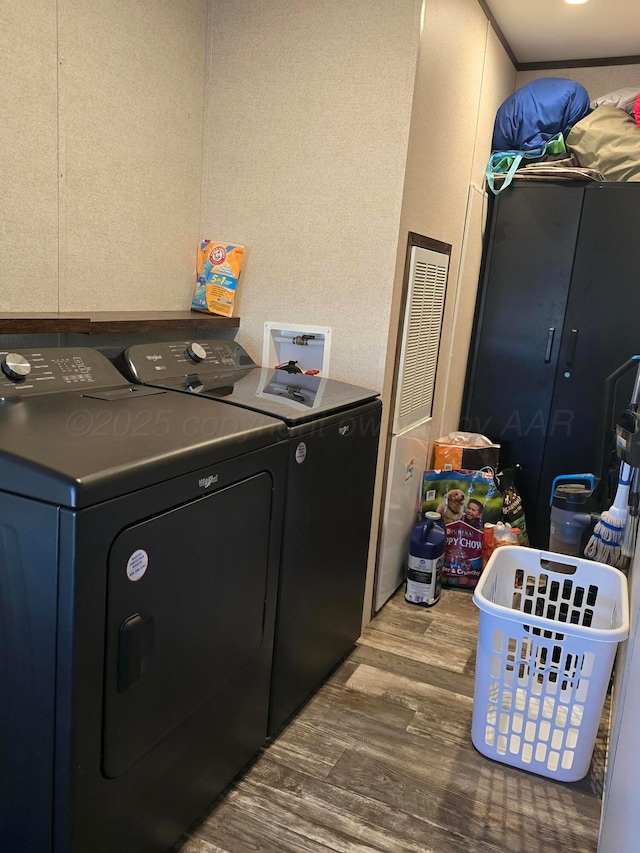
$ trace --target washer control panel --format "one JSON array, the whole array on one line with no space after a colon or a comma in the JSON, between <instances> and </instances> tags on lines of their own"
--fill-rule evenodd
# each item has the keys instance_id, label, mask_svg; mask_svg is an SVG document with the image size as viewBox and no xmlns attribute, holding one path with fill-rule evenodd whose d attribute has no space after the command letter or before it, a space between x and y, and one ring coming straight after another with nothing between
<instances>
[{"instance_id":1,"label":"washer control panel","mask_svg":"<svg viewBox=\"0 0 640 853\"><path fill-rule=\"evenodd\" d=\"M126 381L106 357L95 349L60 347L58 348L43 348L32 350L0 351L0 399L13 399L28 396L66 391L102 388L123 385Z\"/></svg>"},{"instance_id":2,"label":"washer control panel","mask_svg":"<svg viewBox=\"0 0 640 853\"><path fill-rule=\"evenodd\" d=\"M128 348L123 355L126 368L134 380L146 383L162 382L180 377L189 377L196 374L200 377L214 376L241 368L256 367L255 363L241 346L234 341L222 340L205 340L196 342L192 341L167 342L135 345Z\"/></svg>"}]
</instances>

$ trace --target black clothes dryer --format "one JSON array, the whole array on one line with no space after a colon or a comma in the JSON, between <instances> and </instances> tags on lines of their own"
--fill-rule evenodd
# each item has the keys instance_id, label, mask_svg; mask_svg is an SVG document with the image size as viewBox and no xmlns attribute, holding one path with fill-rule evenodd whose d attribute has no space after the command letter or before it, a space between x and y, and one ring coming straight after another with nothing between
<instances>
[{"instance_id":1,"label":"black clothes dryer","mask_svg":"<svg viewBox=\"0 0 640 853\"><path fill-rule=\"evenodd\" d=\"M107 358L90 348L60 348L18 353L0 352L0 788L1 849L35 853L165 853L266 740L287 443L282 422L247 410L230 413L230 407L199 398L128 384Z\"/></svg>"},{"instance_id":2,"label":"black clothes dryer","mask_svg":"<svg viewBox=\"0 0 640 853\"><path fill-rule=\"evenodd\" d=\"M236 412L251 410L279 418L289 434L286 500L268 733L272 736L350 650L360 634L381 413L381 403L375 391L324 378L258 367L238 343L227 340L134 345L124 352L118 362L132 380L150 385L186 391L213 401L221 400L234 406Z\"/></svg>"}]
</instances>

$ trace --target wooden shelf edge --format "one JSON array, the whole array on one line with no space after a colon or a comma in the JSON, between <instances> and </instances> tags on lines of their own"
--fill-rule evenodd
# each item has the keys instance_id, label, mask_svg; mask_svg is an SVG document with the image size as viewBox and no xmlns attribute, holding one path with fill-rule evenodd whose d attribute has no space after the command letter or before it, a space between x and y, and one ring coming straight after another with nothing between
<instances>
[{"instance_id":1,"label":"wooden shelf edge","mask_svg":"<svg viewBox=\"0 0 640 853\"><path fill-rule=\"evenodd\" d=\"M0 334L33 334L76 333L89 335L188 329L238 328L240 320L236 317L230 318L193 311L151 311L149 312L43 312L27 313L11 312L0 315Z\"/></svg>"}]
</instances>

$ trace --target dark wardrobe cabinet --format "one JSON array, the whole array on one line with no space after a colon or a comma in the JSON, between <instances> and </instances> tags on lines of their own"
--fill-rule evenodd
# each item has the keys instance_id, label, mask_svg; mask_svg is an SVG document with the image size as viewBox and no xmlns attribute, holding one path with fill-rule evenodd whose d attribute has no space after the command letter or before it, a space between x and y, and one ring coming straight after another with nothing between
<instances>
[{"instance_id":1,"label":"dark wardrobe cabinet","mask_svg":"<svg viewBox=\"0 0 640 853\"><path fill-rule=\"evenodd\" d=\"M606 379L640 350L640 185L633 183L537 183L513 185L494 199L470 353L460 428L485 434L502 445L501 465L522 465L521 487L532 546L548 547L550 489L556 475L590 472L600 477L613 451L612 424L631 396L635 371L628 371L615 381ZM605 405L605 389L612 391L611 405Z\"/></svg>"}]
</instances>

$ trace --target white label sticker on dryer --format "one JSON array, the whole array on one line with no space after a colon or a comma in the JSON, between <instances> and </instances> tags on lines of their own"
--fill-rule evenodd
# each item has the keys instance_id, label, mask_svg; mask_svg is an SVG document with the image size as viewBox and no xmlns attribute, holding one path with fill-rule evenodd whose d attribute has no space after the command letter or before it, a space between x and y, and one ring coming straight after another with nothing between
<instances>
[{"instance_id":1,"label":"white label sticker on dryer","mask_svg":"<svg viewBox=\"0 0 640 853\"><path fill-rule=\"evenodd\" d=\"M297 463L302 464L306 458L307 452L306 444L304 442L300 442L296 448L295 457Z\"/></svg>"},{"instance_id":2,"label":"white label sticker on dryer","mask_svg":"<svg viewBox=\"0 0 640 853\"><path fill-rule=\"evenodd\" d=\"M128 560L126 570L128 579L134 582L140 580L146 572L148 566L149 560L147 552L143 549L139 549L134 552Z\"/></svg>"}]
</instances>

